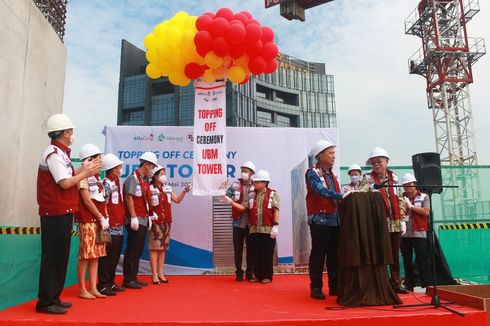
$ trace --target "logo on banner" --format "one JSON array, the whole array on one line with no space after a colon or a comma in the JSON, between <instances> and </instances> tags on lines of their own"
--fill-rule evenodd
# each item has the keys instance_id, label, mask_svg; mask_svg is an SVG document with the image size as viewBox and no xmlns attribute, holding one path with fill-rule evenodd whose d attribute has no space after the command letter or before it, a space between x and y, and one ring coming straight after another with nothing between
<instances>
[{"instance_id":1,"label":"logo on banner","mask_svg":"<svg viewBox=\"0 0 490 326\"><path fill-rule=\"evenodd\" d=\"M147 136L134 136L133 140L138 141L153 141L154 137L153 134L151 134Z\"/></svg>"},{"instance_id":2,"label":"logo on banner","mask_svg":"<svg viewBox=\"0 0 490 326\"><path fill-rule=\"evenodd\" d=\"M187 135L186 139L189 143L193 143L194 141L194 137L192 133L191 133Z\"/></svg>"},{"instance_id":3,"label":"logo on banner","mask_svg":"<svg viewBox=\"0 0 490 326\"><path fill-rule=\"evenodd\" d=\"M184 138L183 136L178 137L172 136L166 136L162 133L157 137L158 141L162 142L167 141L171 141L182 142Z\"/></svg>"}]
</instances>

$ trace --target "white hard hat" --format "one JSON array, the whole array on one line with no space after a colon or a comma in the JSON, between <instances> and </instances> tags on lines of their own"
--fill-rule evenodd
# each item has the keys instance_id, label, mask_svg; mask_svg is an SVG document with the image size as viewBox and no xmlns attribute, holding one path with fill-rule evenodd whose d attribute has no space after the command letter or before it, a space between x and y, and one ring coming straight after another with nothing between
<instances>
[{"instance_id":1,"label":"white hard hat","mask_svg":"<svg viewBox=\"0 0 490 326\"><path fill-rule=\"evenodd\" d=\"M53 132L56 131L60 131L69 129L73 129L74 127L70 119L64 114L54 114L48 119L46 123L46 127L47 133Z\"/></svg>"},{"instance_id":2,"label":"white hard hat","mask_svg":"<svg viewBox=\"0 0 490 326\"><path fill-rule=\"evenodd\" d=\"M251 161L246 161L248 162L244 162L240 167L244 167L249 169L252 170L253 173L255 173L255 166L253 162Z\"/></svg>"},{"instance_id":3,"label":"white hard hat","mask_svg":"<svg viewBox=\"0 0 490 326\"><path fill-rule=\"evenodd\" d=\"M403 185L414 182L416 183L417 181L414 175L410 174L411 173L406 173L402 178L402 185Z\"/></svg>"},{"instance_id":4,"label":"white hard hat","mask_svg":"<svg viewBox=\"0 0 490 326\"><path fill-rule=\"evenodd\" d=\"M106 154L102 159L102 170L104 170L106 171L123 164L125 163L119 159L116 155L109 153L111 154Z\"/></svg>"},{"instance_id":5,"label":"white hard hat","mask_svg":"<svg viewBox=\"0 0 490 326\"><path fill-rule=\"evenodd\" d=\"M151 175L154 175L159 171L163 169L165 169L165 167L158 165L153 169L153 174Z\"/></svg>"},{"instance_id":6,"label":"white hard hat","mask_svg":"<svg viewBox=\"0 0 490 326\"><path fill-rule=\"evenodd\" d=\"M361 167L357 164L353 163L355 164L350 165L347 172L348 174L352 171L355 171L356 170L361 172L362 174L362 170Z\"/></svg>"},{"instance_id":7,"label":"white hard hat","mask_svg":"<svg viewBox=\"0 0 490 326\"><path fill-rule=\"evenodd\" d=\"M270 176L268 172L264 170L259 170L252 178L253 181L265 181L270 182Z\"/></svg>"},{"instance_id":8,"label":"white hard hat","mask_svg":"<svg viewBox=\"0 0 490 326\"><path fill-rule=\"evenodd\" d=\"M336 145L326 140L318 140L313 147L311 151L311 154L315 157L324 150L330 147L335 147Z\"/></svg>"},{"instance_id":9,"label":"white hard hat","mask_svg":"<svg viewBox=\"0 0 490 326\"><path fill-rule=\"evenodd\" d=\"M366 162L366 165L370 165L370 159L376 157L384 157L388 159L389 159L389 155L388 155L387 151L382 148L378 147L374 147L369 154L369 157Z\"/></svg>"},{"instance_id":10,"label":"white hard hat","mask_svg":"<svg viewBox=\"0 0 490 326\"><path fill-rule=\"evenodd\" d=\"M139 159L142 160L152 163L156 165L158 165L157 163L157 159L156 155L152 152L144 152Z\"/></svg>"},{"instance_id":11,"label":"white hard hat","mask_svg":"<svg viewBox=\"0 0 490 326\"><path fill-rule=\"evenodd\" d=\"M96 145L89 143L81 147L79 155L80 160L83 160L94 155L101 154L103 153Z\"/></svg>"}]
</instances>

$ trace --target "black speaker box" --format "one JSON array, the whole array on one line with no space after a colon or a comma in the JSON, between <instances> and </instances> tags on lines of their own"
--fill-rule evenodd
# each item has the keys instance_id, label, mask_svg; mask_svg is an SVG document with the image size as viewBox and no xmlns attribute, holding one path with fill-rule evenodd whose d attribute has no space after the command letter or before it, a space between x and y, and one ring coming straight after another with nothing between
<instances>
[{"instance_id":1,"label":"black speaker box","mask_svg":"<svg viewBox=\"0 0 490 326\"><path fill-rule=\"evenodd\" d=\"M421 186L417 187L424 192L438 193L442 193L442 178L440 158L440 153L435 153L429 152L427 153L422 153L416 154L412 156L412 163L415 176L417 180L417 184Z\"/></svg>"}]
</instances>

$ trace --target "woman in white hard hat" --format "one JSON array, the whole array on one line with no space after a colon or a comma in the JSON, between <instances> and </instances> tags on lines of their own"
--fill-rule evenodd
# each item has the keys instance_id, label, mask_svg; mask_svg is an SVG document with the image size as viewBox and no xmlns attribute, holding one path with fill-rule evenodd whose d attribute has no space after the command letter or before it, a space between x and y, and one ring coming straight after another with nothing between
<instances>
[{"instance_id":1,"label":"woman in white hard hat","mask_svg":"<svg viewBox=\"0 0 490 326\"><path fill-rule=\"evenodd\" d=\"M74 143L74 126L68 117L63 114L55 114L47 120L46 127L51 143L45 150L38 168L37 185L37 198L39 206L41 233L41 257L38 298L36 305L36 312L51 314L64 314L73 304L61 301L60 296L64 287L70 251L72 224L73 226L73 216L79 209L79 197L76 185L82 180L99 172L101 162L88 162L76 171L71 163L70 156L71 151L69 147Z\"/></svg>"},{"instance_id":2,"label":"woman in white hard hat","mask_svg":"<svg viewBox=\"0 0 490 326\"><path fill-rule=\"evenodd\" d=\"M109 216L109 232L111 236L111 242L106 246L107 256L99 258L98 275L98 289L101 294L112 296L125 289L116 285L115 280L116 269L120 258L123 240L123 228L125 220L124 213L124 206L121 192L120 177L122 173L122 166L123 162L115 154L106 154L102 159L102 168L105 172L105 176L103 183L105 193L108 216Z\"/></svg>"},{"instance_id":3,"label":"woman in white hard hat","mask_svg":"<svg viewBox=\"0 0 490 326\"><path fill-rule=\"evenodd\" d=\"M97 280L98 258L106 255L106 248L105 243L96 243L96 234L100 226L106 231L109 227L109 222L104 194L104 188L99 173L86 179L80 181L79 186L80 204L79 212L75 215L76 220L79 224L80 236L80 244L78 258L78 267L79 297L86 299L103 298L107 296L102 294L97 290ZM92 144L85 144L80 151L80 158L82 163L95 161L96 162L101 161L101 157L102 151L96 146ZM85 277L87 269L88 264L89 286L88 291L85 283Z\"/></svg>"},{"instance_id":4,"label":"woman in white hard hat","mask_svg":"<svg viewBox=\"0 0 490 326\"><path fill-rule=\"evenodd\" d=\"M362 171L361 167L357 164L353 163L355 164L350 165L347 172L349 176L351 181L349 184L345 184L342 189L342 193L344 193L350 191L355 191L359 189L361 183Z\"/></svg>"},{"instance_id":5,"label":"woman in white hard hat","mask_svg":"<svg viewBox=\"0 0 490 326\"><path fill-rule=\"evenodd\" d=\"M402 236L401 245L400 249L403 257L405 276L405 285L409 291L413 291L415 286L415 279L413 265L413 253L415 253L415 261L417 265L422 287L432 284L432 280L427 245L428 218L430 211L430 204L428 195L419 191L416 187L416 179L412 174L408 173L403 176L402 181L404 192L403 194L408 213L406 217L407 221L406 231Z\"/></svg>"},{"instance_id":6,"label":"woman in white hard hat","mask_svg":"<svg viewBox=\"0 0 490 326\"><path fill-rule=\"evenodd\" d=\"M166 169L162 166L157 166L154 171L150 187L150 218L152 222L152 226L149 230L148 245L150 253L150 264L152 272L152 283L156 285L161 283L169 283L163 273L163 268L165 260L165 254L169 246L171 225L172 221L172 210L171 206L173 202L178 204L182 201L184 197L192 188L191 184L187 185L179 195L175 194L170 186L166 185Z\"/></svg>"},{"instance_id":7,"label":"woman in white hard hat","mask_svg":"<svg viewBox=\"0 0 490 326\"><path fill-rule=\"evenodd\" d=\"M149 181L154 169L158 164L156 155L152 152L145 152L140 157L140 164L137 170L127 177L123 185L123 191L126 217L125 226L128 234L127 239L127 244L123 262L124 288L139 289L148 285L148 283L137 279L139 267L139 261L144 249L149 222L148 213L149 215Z\"/></svg>"},{"instance_id":8,"label":"woman in white hard hat","mask_svg":"<svg viewBox=\"0 0 490 326\"><path fill-rule=\"evenodd\" d=\"M279 196L275 190L269 188L270 176L268 172L264 170L259 170L253 177L253 185L254 189L251 194L249 206L250 208L250 230L252 246L252 256L254 260L254 271L255 279L249 280L252 282L260 282L264 284L272 282L273 274L273 265L274 251L279 228L279 209L280 201Z\"/></svg>"},{"instance_id":9,"label":"woman in white hard hat","mask_svg":"<svg viewBox=\"0 0 490 326\"><path fill-rule=\"evenodd\" d=\"M250 250L250 235L249 230L250 228L249 213L248 209L241 209L241 207L248 208L251 188L252 190L252 178L255 172L255 166L253 162L248 161L243 163L240 167L241 174L237 181L233 182L231 186L228 189L226 195L231 201L240 205L232 205L232 212L233 240L236 281L243 281L243 276L244 272L242 266L243 247L246 243L246 265L245 278L249 281L253 279L253 262Z\"/></svg>"},{"instance_id":10,"label":"woman in white hard hat","mask_svg":"<svg viewBox=\"0 0 490 326\"><path fill-rule=\"evenodd\" d=\"M364 175L361 187L361 191L379 191L381 195L385 209L386 219L390 236L393 263L390 265L391 284L396 293L407 294L407 289L402 284L400 273L399 255L402 231L404 226L402 219L405 214L405 204L401 193L398 187L398 176L392 171L388 169L389 156L386 150L376 146L370 153L365 165L372 165L372 171Z\"/></svg>"},{"instance_id":11,"label":"woman in white hard hat","mask_svg":"<svg viewBox=\"0 0 490 326\"><path fill-rule=\"evenodd\" d=\"M305 179L307 188L306 205L312 245L309 259L310 295L312 298L321 300L325 299L325 295L323 291L323 273L325 262L326 261L328 273L328 279L329 295L333 296L337 296L337 279L338 261L337 256L340 226L340 220L337 201L350 194L350 191L342 195L338 180L333 171L333 167L335 162L335 151L336 145L324 140L317 141L312 149L311 153L317 160L316 165L308 169L305 175Z\"/></svg>"}]
</instances>

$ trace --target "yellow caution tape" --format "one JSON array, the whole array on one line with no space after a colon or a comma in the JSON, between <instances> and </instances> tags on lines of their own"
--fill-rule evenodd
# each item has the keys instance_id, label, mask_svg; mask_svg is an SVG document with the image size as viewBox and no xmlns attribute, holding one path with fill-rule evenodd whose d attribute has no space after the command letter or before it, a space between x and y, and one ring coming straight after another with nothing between
<instances>
[{"instance_id":1,"label":"yellow caution tape","mask_svg":"<svg viewBox=\"0 0 490 326\"><path fill-rule=\"evenodd\" d=\"M0 234L5 235L23 235L40 234L41 232L40 227L0 227ZM71 231L71 235L74 236L79 236L79 232L73 231Z\"/></svg>"},{"instance_id":2,"label":"yellow caution tape","mask_svg":"<svg viewBox=\"0 0 490 326\"><path fill-rule=\"evenodd\" d=\"M486 229L490 228L490 222L482 222L478 223L468 223L454 224L450 224L440 225L439 228L441 230L465 230L482 229Z\"/></svg>"}]
</instances>

